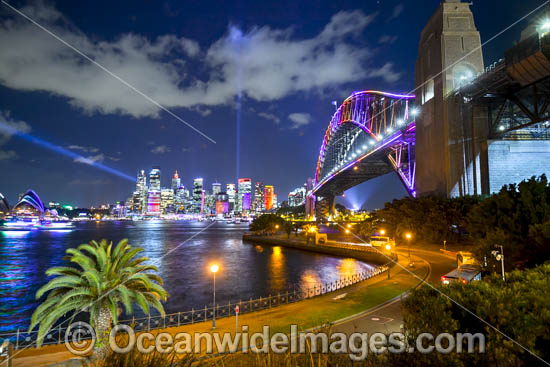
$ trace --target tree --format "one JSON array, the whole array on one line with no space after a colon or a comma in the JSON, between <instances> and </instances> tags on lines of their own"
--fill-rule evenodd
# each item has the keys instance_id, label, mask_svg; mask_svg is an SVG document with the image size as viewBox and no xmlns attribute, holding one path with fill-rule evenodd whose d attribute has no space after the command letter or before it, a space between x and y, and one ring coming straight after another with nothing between
<instances>
[{"instance_id":1,"label":"tree","mask_svg":"<svg viewBox=\"0 0 550 367\"><path fill-rule=\"evenodd\" d=\"M254 219L254 220L250 225L250 230L255 231L274 231L276 225L282 226L285 220L278 215L274 214L264 214Z\"/></svg>"},{"instance_id":2,"label":"tree","mask_svg":"<svg viewBox=\"0 0 550 367\"><path fill-rule=\"evenodd\" d=\"M378 229L376 224L375 217L369 217L364 221L360 223L358 229L358 233L363 239L367 239L369 236L373 235L376 230Z\"/></svg>"},{"instance_id":3,"label":"tree","mask_svg":"<svg viewBox=\"0 0 550 367\"><path fill-rule=\"evenodd\" d=\"M486 339L486 353L453 353L445 356L435 353L424 355L417 353L402 358L409 358L414 366L420 365L489 366L525 366L540 365L540 361L515 343L480 320L484 320L524 347L546 360L550 359L550 336L548 332L550 325L550 314L548 310L550 293L541 291L550 287L550 265L544 265L523 271L515 270L507 274L506 284L498 274L486 277L482 280L465 285L459 283L433 288L425 286L415 290L403 302L403 312L406 331L412 341L421 333L428 332L434 335L441 333L483 333Z\"/></svg>"},{"instance_id":4,"label":"tree","mask_svg":"<svg viewBox=\"0 0 550 367\"><path fill-rule=\"evenodd\" d=\"M504 186L498 193L483 200L469 212L467 229L472 238L477 244L475 251L476 256L479 260L484 262L485 258L489 261L489 266L495 265L491 252L496 245L503 245L506 260L505 264L508 270L517 267L530 267L543 263L550 258L550 186L544 174L538 178L534 177L518 184Z\"/></svg>"},{"instance_id":5,"label":"tree","mask_svg":"<svg viewBox=\"0 0 550 367\"><path fill-rule=\"evenodd\" d=\"M99 244L95 241L66 250L68 260L78 267L59 266L48 269L46 275L55 277L37 291L35 298L39 299L48 292L47 298L33 313L29 332L39 324L37 344L41 346L44 336L56 321L65 315L72 313L72 318L84 310L88 310L90 323L95 328L96 338L96 353L104 355L107 345L106 340L112 324L118 324L119 305L123 306L126 313L131 315L134 302L148 315L151 306L164 315L164 309L161 300L167 300L167 293L162 286L163 280L153 272L158 271L157 266L142 264L150 259L136 256L144 249L130 246L124 238L113 249L112 242L103 239Z\"/></svg>"},{"instance_id":6,"label":"tree","mask_svg":"<svg viewBox=\"0 0 550 367\"><path fill-rule=\"evenodd\" d=\"M285 232L286 233L288 238L290 238L290 234L292 233L294 229L294 225L291 223L287 221L286 220L283 224L283 228Z\"/></svg>"}]
</instances>

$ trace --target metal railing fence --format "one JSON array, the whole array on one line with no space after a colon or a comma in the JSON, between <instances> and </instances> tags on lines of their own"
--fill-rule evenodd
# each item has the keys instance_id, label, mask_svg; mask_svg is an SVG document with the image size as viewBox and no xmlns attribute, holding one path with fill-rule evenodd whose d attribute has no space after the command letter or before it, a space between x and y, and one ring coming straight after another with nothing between
<instances>
[{"instance_id":1,"label":"metal railing fence","mask_svg":"<svg viewBox=\"0 0 550 367\"><path fill-rule=\"evenodd\" d=\"M188 311L168 314L164 316L158 315L149 315L145 317L126 319L119 322L133 327L134 331L139 332L165 328L176 327L212 320L215 311L216 319L235 316L235 307L239 305L239 314L248 313L272 308L322 295L339 290L388 271L389 263L367 271L357 273L328 283L318 283L311 287L303 288L258 298L245 301L231 302L222 305L217 304L215 308L206 306ZM0 333L0 344L6 340L10 340L15 349L27 348L36 344L37 331L29 332L19 329L11 333ZM64 343L67 328L60 324L49 331L43 341L43 345L52 345Z\"/></svg>"}]
</instances>

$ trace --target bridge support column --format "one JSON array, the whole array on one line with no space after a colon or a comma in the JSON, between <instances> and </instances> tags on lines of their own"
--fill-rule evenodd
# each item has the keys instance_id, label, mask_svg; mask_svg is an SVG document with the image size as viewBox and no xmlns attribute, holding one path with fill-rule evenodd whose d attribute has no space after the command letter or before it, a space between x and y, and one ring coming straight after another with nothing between
<instances>
[{"instance_id":1,"label":"bridge support column","mask_svg":"<svg viewBox=\"0 0 550 367\"><path fill-rule=\"evenodd\" d=\"M329 218L333 220L335 216L335 197L333 196L327 197L328 205Z\"/></svg>"}]
</instances>

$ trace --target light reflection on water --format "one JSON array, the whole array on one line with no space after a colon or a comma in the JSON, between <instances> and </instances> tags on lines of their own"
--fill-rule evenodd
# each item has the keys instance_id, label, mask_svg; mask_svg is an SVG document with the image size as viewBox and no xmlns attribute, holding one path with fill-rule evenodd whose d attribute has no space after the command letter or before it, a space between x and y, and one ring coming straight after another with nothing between
<instances>
[{"instance_id":1,"label":"light reflection on water","mask_svg":"<svg viewBox=\"0 0 550 367\"><path fill-rule=\"evenodd\" d=\"M216 299L221 304L282 292L298 287L310 287L315 283L332 281L370 269L370 265L351 259L344 259L279 247L243 244L241 238L243 232L247 230L247 225L217 223L205 230L212 223L190 222L92 222L78 224L76 229L70 232L36 231L12 231L0 233L0 332L14 330L18 328L27 328L33 309L38 305L34 298L37 289L48 281L44 273L49 267L68 263L63 258L66 248L75 247L92 239L99 240L105 237L115 243L124 238L128 238L130 244L144 248L143 254L151 259L151 263L157 266L170 296L164 307L168 313L203 307L211 302L212 292L212 276L207 267L214 262L220 263L220 270L216 276Z\"/></svg>"}]
</instances>

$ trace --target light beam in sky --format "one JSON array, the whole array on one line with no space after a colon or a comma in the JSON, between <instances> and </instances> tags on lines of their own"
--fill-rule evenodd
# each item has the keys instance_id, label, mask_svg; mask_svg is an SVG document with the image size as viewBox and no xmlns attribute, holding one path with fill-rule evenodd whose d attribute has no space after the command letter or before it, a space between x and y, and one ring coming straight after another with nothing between
<instances>
[{"instance_id":1,"label":"light beam in sky","mask_svg":"<svg viewBox=\"0 0 550 367\"><path fill-rule=\"evenodd\" d=\"M0 133L4 133L8 136L14 136L56 153L85 163L95 168L135 183L135 177L130 176L113 168L97 162L94 162L87 158L74 152L57 145L23 132L13 127L2 121L0 121Z\"/></svg>"}]
</instances>

